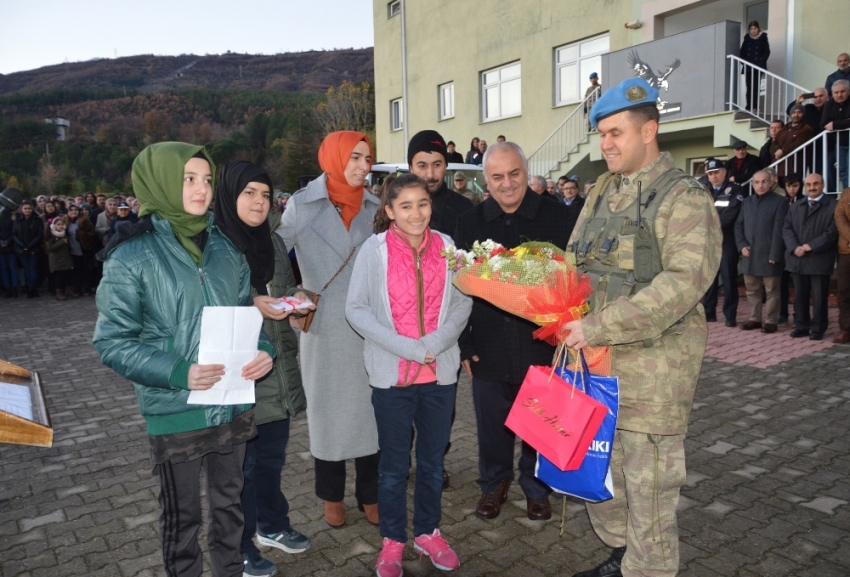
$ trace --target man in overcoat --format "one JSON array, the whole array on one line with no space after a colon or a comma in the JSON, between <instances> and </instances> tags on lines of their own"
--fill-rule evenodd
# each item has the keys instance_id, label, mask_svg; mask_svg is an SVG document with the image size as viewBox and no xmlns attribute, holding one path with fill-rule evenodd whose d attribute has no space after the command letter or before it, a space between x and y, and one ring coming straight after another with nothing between
<instances>
[{"instance_id":1,"label":"man in overcoat","mask_svg":"<svg viewBox=\"0 0 850 577\"><path fill-rule=\"evenodd\" d=\"M788 208L788 202L782 197L771 192L771 176L765 171L757 171L753 177L752 183L755 194L745 198L735 226L736 244L743 257L741 267L744 277L750 311L749 320L739 327L743 330L753 330L759 328L766 333L776 333L780 306L780 289L784 247L782 235L784 221ZM764 307L764 321L762 317L762 290L766 293L766 303Z\"/></svg>"},{"instance_id":2,"label":"man in overcoat","mask_svg":"<svg viewBox=\"0 0 850 577\"><path fill-rule=\"evenodd\" d=\"M805 180L806 201L791 205L785 219L783 233L785 248L785 269L792 273L795 291L794 309L795 314L794 322L795 328L789 335L795 339L807 336L812 340L822 340L828 325L827 305L830 277L834 269L837 247L838 232L834 218L836 199L823 194L824 182L821 175L812 172ZM809 308L810 295L812 302L811 315Z\"/></svg>"}]
</instances>

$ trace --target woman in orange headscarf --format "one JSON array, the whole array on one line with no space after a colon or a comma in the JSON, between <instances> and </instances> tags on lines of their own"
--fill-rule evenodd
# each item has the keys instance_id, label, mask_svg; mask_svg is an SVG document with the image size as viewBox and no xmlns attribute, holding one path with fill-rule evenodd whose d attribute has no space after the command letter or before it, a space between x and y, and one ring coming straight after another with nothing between
<instances>
[{"instance_id":1,"label":"woman in orange headscarf","mask_svg":"<svg viewBox=\"0 0 850 577\"><path fill-rule=\"evenodd\" d=\"M376 197L364 189L371 167L372 149L366 134L350 131L339 131L326 136L319 150L319 161L324 173L290 198L278 232L288 247L295 249L305 289L321 293L321 299L308 332L301 334L301 358L303 385L306 394L310 449L315 461L316 494L325 501L325 519L333 527L345 524L346 514L344 502L345 460L354 458L356 474L355 494L358 506L372 523L378 524L377 500L378 442L370 389L363 359L363 340L346 322L344 312L351 272L360 246L372 233L372 220L380 203Z\"/></svg>"}]
</instances>

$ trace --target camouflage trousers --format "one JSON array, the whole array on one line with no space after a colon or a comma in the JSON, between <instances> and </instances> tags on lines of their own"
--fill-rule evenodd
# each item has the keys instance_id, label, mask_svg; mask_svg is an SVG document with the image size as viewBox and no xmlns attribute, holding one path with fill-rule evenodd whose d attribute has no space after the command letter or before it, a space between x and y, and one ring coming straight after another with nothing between
<instances>
[{"instance_id":1,"label":"camouflage trousers","mask_svg":"<svg viewBox=\"0 0 850 577\"><path fill-rule=\"evenodd\" d=\"M685 482L684 435L657 435L617 430L614 441L611 466L615 498L599 503L587 503L587 509L593 528L602 541L612 548L627 547L621 569L623 577L660 577L675 576L679 568L679 544L676 512L680 488Z\"/></svg>"}]
</instances>

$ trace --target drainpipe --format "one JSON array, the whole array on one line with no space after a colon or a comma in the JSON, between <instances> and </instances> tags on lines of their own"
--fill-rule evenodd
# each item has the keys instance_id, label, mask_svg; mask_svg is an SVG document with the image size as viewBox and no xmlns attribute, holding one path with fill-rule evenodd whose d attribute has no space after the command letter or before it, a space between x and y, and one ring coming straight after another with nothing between
<instances>
[{"instance_id":1,"label":"drainpipe","mask_svg":"<svg viewBox=\"0 0 850 577\"><path fill-rule=\"evenodd\" d=\"M407 62L406 39L406 4L405 0L401 0L401 39L402 61L402 72L403 94L402 93L404 147L405 155L409 142L408 99Z\"/></svg>"}]
</instances>

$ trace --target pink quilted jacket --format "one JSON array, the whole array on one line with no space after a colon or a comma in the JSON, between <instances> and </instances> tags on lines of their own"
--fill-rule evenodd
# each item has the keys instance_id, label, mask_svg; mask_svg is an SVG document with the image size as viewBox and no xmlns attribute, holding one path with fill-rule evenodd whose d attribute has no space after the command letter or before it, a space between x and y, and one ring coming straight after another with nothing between
<instances>
[{"instance_id":1,"label":"pink quilted jacket","mask_svg":"<svg viewBox=\"0 0 850 577\"><path fill-rule=\"evenodd\" d=\"M443 248L443 239L426 229L425 238L418 250L413 249L404 233L394 223L386 235L388 253L387 284L391 311L395 329L402 336L418 338L437 330L447 272L446 259L440 255ZM424 366L414 361L400 359L398 386L436 381L436 363Z\"/></svg>"}]
</instances>

